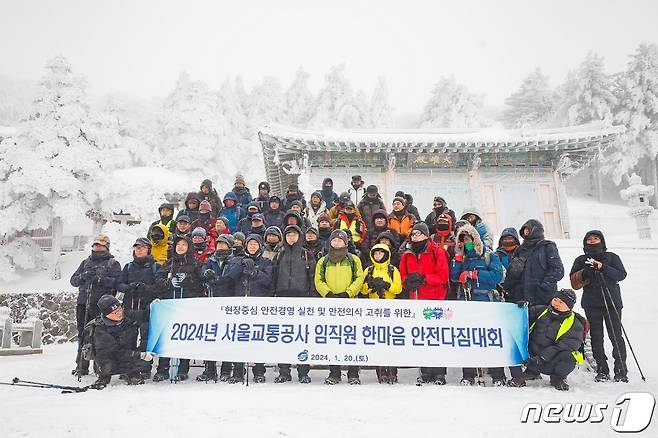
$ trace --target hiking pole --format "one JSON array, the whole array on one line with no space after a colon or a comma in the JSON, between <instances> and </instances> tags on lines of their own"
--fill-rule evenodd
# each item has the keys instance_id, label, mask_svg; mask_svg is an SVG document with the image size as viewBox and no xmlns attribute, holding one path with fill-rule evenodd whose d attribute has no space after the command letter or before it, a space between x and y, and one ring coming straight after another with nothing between
<instances>
[{"instance_id":1,"label":"hiking pole","mask_svg":"<svg viewBox=\"0 0 658 438\"><path fill-rule=\"evenodd\" d=\"M612 324L612 320L605 293L609 299L616 316L617 316L622 332L623 336L627 342L639 372L643 381L647 381L646 380L629 339L616 306L612 299L611 294L603 275L600 271L596 270L598 276L606 311ZM625 361L621 361L621 352L618 347L618 345L615 345L615 349L617 350L620 361L623 365L625 374L628 370ZM611 328L613 335L615 344L618 344L613 324Z\"/></svg>"},{"instance_id":2,"label":"hiking pole","mask_svg":"<svg viewBox=\"0 0 658 438\"><path fill-rule=\"evenodd\" d=\"M101 389L91 385L82 387L68 386L47 383L28 381L22 380L15 376L11 383L0 382L1 385L27 387L47 389L58 389L62 390L62 393L74 393L85 392L89 389Z\"/></svg>"},{"instance_id":3,"label":"hiking pole","mask_svg":"<svg viewBox=\"0 0 658 438\"><path fill-rule=\"evenodd\" d=\"M465 297L466 301L472 301L472 294L471 285L467 282L466 284L462 284L461 287ZM477 378L477 382L478 386L485 386L484 375L484 371L480 366L475 368Z\"/></svg>"}]
</instances>

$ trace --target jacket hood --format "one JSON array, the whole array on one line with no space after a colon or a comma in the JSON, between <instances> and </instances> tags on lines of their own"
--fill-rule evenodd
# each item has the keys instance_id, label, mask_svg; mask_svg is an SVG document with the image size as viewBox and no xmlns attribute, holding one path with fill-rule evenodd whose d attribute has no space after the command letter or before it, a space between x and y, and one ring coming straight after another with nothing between
<instances>
[{"instance_id":1,"label":"jacket hood","mask_svg":"<svg viewBox=\"0 0 658 438\"><path fill-rule=\"evenodd\" d=\"M188 208L188 202L193 199L197 201L197 204L200 204L200 199L197 193L195 192L189 192L186 198L185 203L185 207ZM198 205L197 208L198 210Z\"/></svg>"},{"instance_id":2,"label":"jacket hood","mask_svg":"<svg viewBox=\"0 0 658 438\"><path fill-rule=\"evenodd\" d=\"M252 201L248 203L246 208L247 212L249 208L252 207L252 206L257 208L259 213L260 211L261 213L260 208L260 204L256 201Z\"/></svg>"},{"instance_id":3,"label":"jacket hood","mask_svg":"<svg viewBox=\"0 0 658 438\"><path fill-rule=\"evenodd\" d=\"M375 218L380 217L384 218L384 219L388 220L388 216L387 212L383 209L377 209L372 215L372 220L374 221Z\"/></svg>"},{"instance_id":4,"label":"jacket hood","mask_svg":"<svg viewBox=\"0 0 658 438\"><path fill-rule=\"evenodd\" d=\"M229 200L233 200L236 204L238 201L238 199L236 195L233 191L230 191L226 193L223 199L223 201Z\"/></svg>"},{"instance_id":5,"label":"jacket hood","mask_svg":"<svg viewBox=\"0 0 658 438\"><path fill-rule=\"evenodd\" d=\"M391 259L392 253L389 247L384 244L378 243L373 246L370 251L370 259L376 267L380 267L386 268L391 263ZM374 259L373 254L375 250L379 250L383 251L387 253L387 257L384 262L376 262Z\"/></svg>"},{"instance_id":6,"label":"jacket hood","mask_svg":"<svg viewBox=\"0 0 658 438\"><path fill-rule=\"evenodd\" d=\"M209 179L204 179L206 180L203 180L200 186L200 190L201 190L203 186L207 186L209 188L209 192L212 192L213 188L212 183Z\"/></svg>"},{"instance_id":7,"label":"jacket hood","mask_svg":"<svg viewBox=\"0 0 658 438\"><path fill-rule=\"evenodd\" d=\"M264 247L264 242L262 237L258 234L252 233L247 236L244 243L245 255L246 256L254 258L258 258L263 253ZM259 244L259 249L256 254L252 255L248 255L247 251L247 247L248 243L253 240L256 240Z\"/></svg>"},{"instance_id":8,"label":"jacket hood","mask_svg":"<svg viewBox=\"0 0 658 438\"><path fill-rule=\"evenodd\" d=\"M324 179L322 184L323 188L325 186L327 182L330 182L333 188L333 182L332 178L328 177L327 177L325 178Z\"/></svg>"},{"instance_id":9,"label":"jacket hood","mask_svg":"<svg viewBox=\"0 0 658 438\"><path fill-rule=\"evenodd\" d=\"M172 213L173 214L174 209L174 205L170 203L163 203L159 206L158 211L159 211L164 208L168 208Z\"/></svg>"},{"instance_id":10,"label":"jacket hood","mask_svg":"<svg viewBox=\"0 0 658 438\"><path fill-rule=\"evenodd\" d=\"M520 244L520 241L518 233L516 229L512 227L508 227L510 228L505 228L501 233L498 244L500 246L502 246L502 239L509 236L514 237L517 243L517 245Z\"/></svg>"},{"instance_id":11,"label":"jacket hood","mask_svg":"<svg viewBox=\"0 0 658 438\"><path fill-rule=\"evenodd\" d=\"M534 240L532 239L540 240L544 238L544 228L542 224L538 220L534 219L529 219L531 220L526 221L520 229L520 233L523 237L523 231L525 228L529 229L530 233L528 236L524 237L524 240L529 239Z\"/></svg>"},{"instance_id":12,"label":"jacket hood","mask_svg":"<svg viewBox=\"0 0 658 438\"><path fill-rule=\"evenodd\" d=\"M293 217L297 220L297 225L301 226L302 224L302 220L301 216L297 211L293 210L288 210L284 216L283 220L283 224L287 224L288 218Z\"/></svg>"},{"instance_id":13,"label":"jacket hood","mask_svg":"<svg viewBox=\"0 0 658 438\"><path fill-rule=\"evenodd\" d=\"M393 248L397 248L399 246L399 242L397 237L389 230L386 230L382 232L377 236L376 242L379 243L382 238L386 238L390 240L393 244Z\"/></svg>"},{"instance_id":14,"label":"jacket hood","mask_svg":"<svg viewBox=\"0 0 658 438\"><path fill-rule=\"evenodd\" d=\"M284 237L282 240L285 246L289 246L285 238L285 234L292 230L295 230L299 236L298 240L291 246L294 247L302 246L304 242L304 234L299 226L295 225L289 225L285 227L284 232Z\"/></svg>"},{"instance_id":15,"label":"jacket hood","mask_svg":"<svg viewBox=\"0 0 658 438\"><path fill-rule=\"evenodd\" d=\"M265 237L269 234L273 234L279 237L280 240L283 240L283 236L281 231L279 227L275 226L269 226L265 231L264 235Z\"/></svg>"},{"instance_id":16,"label":"jacket hood","mask_svg":"<svg viewBox=\"0 0 658 438\"><path fill-rule=\"evenodd\" d=\"M476 254L480 256L484 254L484 246L480 236L478 232L474 227L469 224L467 224L458 229L457 235L457 239L459 242L459 235L466 234L470 236L474 243L474 249Z\"/></svg>"},{"instance_id":17,"label":"jacket hood","mask_svg":"<svg viewBox=\"0 0 658 438\"><path fill-rule=\"evenodd\" d=\"M595 235L599 237L602 243L602 248L604 252L608 250L607 249L605 238L603 234L600 230L589 230L585 235L583 239L583 248L586 248L586 241L587 237L591 235Z\"/></svg>"},{"instance_id":18,"label":"jacket hood","mask_svg":"<svg viewBox=\"0 0 658 438\"><path fill-rule=\"evenodd\" d=\"M482 220L482 218L479 211L476 207L472 206L468 206L470 207L465 207L462 212L461 219L470 214L472 214L476 216L479 220Z\"/></svg>"},{"instance_id":19,"label":"jacket hood","mask_svg":"<svg viewBox=\"0 0 658 438\"><path fill-rule=\"evenodd\" d=\"M187 250L186 255L192 255L194 251L194 245L190 236L186 234L184 235L176 235L173 241L173 251L174 255L177 255L175 248L178 242L182 240L186 241L188 245L188 249Z\"/></svg>"},{"instance_id":20,"label":"jacket hood","mask_svg":"<svg viewBox=\"0 0 658 438\"><path fill-rule=\"evenodd\" d=\"M163 224L159 223L156 224L152 226L150 233L149 231L149 238L150 238L153 228L157 228L161 230L164 236L163 240L158 243L157 243L153 246L160 246L167 243L169 239L170 233L171 235L169 228Z\"/></svg>"}]
</instances>

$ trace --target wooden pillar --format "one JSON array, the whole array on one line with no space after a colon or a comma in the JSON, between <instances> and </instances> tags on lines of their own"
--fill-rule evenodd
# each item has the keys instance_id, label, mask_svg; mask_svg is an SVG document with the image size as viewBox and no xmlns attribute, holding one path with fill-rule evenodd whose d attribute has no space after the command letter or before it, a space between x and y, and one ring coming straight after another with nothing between
<instances>
[{"instance_id":1,"label":"wooden pillar","mask_svg":"<svg viewBox=\"0 0 658 438\"><path fill-rule=\"evenodd\" d=\"M559 220L562 232L562 237L566 239L570 239L570 225L568 213L567 200L566 190L561 177L557 171L553 171L553 179L556 192L557 196L558 206Z\"/></svg>"},{"instance_id":2,"label":"wooden pillar","mask_svg":"<svg viewBox=\"0 0 658 438\"><path fill-rule=\"evenodd\" d=\"M57 280L61 279L61 267L60 263L63 232L63 222L61 217L57 216L52 219L51 227L52 231L51 264L51 280Z\"/></svg>"},{"instance_id":3,"label":"wooden pillar","mask_svg":"<svg viewBox=\"0 0 658 438\"><path fill-rule=\"evenodd\" d=\"M381 195L384 200L386 206L392 199L395 192L395 172L396 158L394 153L387 154L386 167L382 170L384 170L383 175L384 186Z\"/></svg>"}]
</instances>

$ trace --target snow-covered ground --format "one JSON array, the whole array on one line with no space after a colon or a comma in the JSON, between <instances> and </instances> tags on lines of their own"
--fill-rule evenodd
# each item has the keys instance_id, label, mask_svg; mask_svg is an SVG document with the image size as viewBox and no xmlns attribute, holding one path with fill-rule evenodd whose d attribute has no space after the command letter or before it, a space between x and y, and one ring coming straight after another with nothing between
<instances>
[{"instance_id":1,"label":"snow-covered ground","mask_svg":"<svg viewBox=\"0 0 658 438\"><path fill-rule=\"evenodd\" d=\"M130 436L142 433L152 436L308 436L329 437L352 436L383 437L456 435L465 436L554 436L557 432L572 437L614 436L609 421L614 401L623 393L633 391L658 392L658 355L655 349L658 307L654 289L655 262L658 250L628 243L618 251L630 275L622 284L625 325L648 381L643 383L629 354L630 384L595 384L591 373L579 370L570 376L571 390L565 394L549 388L547 380L530 383L530 387L523 389L485 387L465 388L458 385L460 373L457 369L449 369L448 386L415 387L416 369L400 370L400 384L393 386L377 384L373 370L361 371L363 385L353 388L344 383L331 388L321 384L327 371L315 370L310 373L314 381L309 385L294 383L280 385L272 383L275 372L268 368L266 384L246 386L195 382L193 378L203 370L193 367L191 380L177 384L148 382L144 386L130 387L115 378L108 389L77 394L61 394L57 391L0 386L0 432L1 437L115 436L122 431ZM14 377L70 385L78 385L71 372L76 345L45 346L43 355L0 358L0 380L7 381ZM528 402L546 403L608 403L610 407L603 422L598 424L520 424L523 406ZM580 251L580 243L573 241L559 241L566 271ZM658 429L655 420L642 435L655 437ZM81 383L91 384L94 377L88 376Z\"/></svg>"}]
</instances>

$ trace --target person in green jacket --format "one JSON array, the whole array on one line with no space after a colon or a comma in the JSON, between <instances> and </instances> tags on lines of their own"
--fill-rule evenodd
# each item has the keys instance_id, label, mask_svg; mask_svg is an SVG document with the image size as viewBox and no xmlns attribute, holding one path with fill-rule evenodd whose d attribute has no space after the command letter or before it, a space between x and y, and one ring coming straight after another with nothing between
<instances>
[{"instance_id":1,"label":"person in green jacket","mask_svg":"<svg viewBox=\"0 0 658 438\"><path fill-rule=\"evenodd\" d=\"M315 287L320 296L327 298L354 298L358 296L362 288L364 278L360 258L348 252L348 243L349 239L345 231L339 229L332 232L329 239L329 250L327 255L319 259L317 263L314 278ZM330 374L325 380L325 384L332 385L341 382L341 369L339 365L329 365ZM360 384L359 366L347 366L348 384Z\"/></svg>"}]
</instances>

